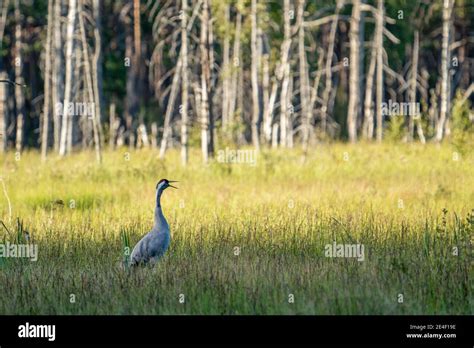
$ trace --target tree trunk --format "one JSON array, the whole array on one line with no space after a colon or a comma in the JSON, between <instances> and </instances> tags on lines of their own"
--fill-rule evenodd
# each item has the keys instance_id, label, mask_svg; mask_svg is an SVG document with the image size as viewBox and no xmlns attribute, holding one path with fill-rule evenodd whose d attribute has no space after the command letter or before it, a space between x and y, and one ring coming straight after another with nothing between
<instances>
[{"instance_id":1,"label":"tree trunk","mask_svg":"<svg viewBox=\"0 0 474 348\"><path fill-rule=\"evenodd\" d=\"M374 123L373 100L374 93L373 92L374 77L376 64L377 51L375 42L372 42L371 57L367 74L366 79L366 84L364 106L364 120L363 131L365 139L373 139Z\"/></svg>"},{"instance_id":2,"label":"tree trunk","mask_svg":"<svg viewBox=\"0 0 474 348\"><path fill-rule=\"evenodd\" d=\"M182 11L181 32L181 36L182 70L181 99L182 106L181 110L181 161L184 166L187 164L188 160L188 94L188 50L187 17L188 5L187 0L182 0Z\"/></svg>"},{"instance_id":3,"label":"tree trunk","mask_svg":"<svg viewBox=\"0 0 474 348\"><path fill-rule=\"evenodd\" d=\"M237 12L236 17L236 25L234 37L233 53L232 72L230 91L229 101L228 116L228 123L232 124L234 120L234 116L237 102L238 87L238 83L240 71L240 44L241 36L242 16L240 12Z\"/></svg>"},{"instance_id":4,"label":"tree trunk","mask_svg":"<svg viewBox=\"0 0 474 348\"><path fill-rule=\"evenodd\" d=\"M210 72L208 31L209 17L208 0L204 0L203 5L201 19L200 51L201 57L201 125L201 149L204 163L208 163L209 153L210 134L212 131L210 128L210 113L208 89L210 82Z\"/></svg>"},{"instance_id":5,"label":"tree trunk","mask_svg":"<svg viewBox=\"0 0 474 348\"><path fill-rule=\"evenodd\" d=\"M376 19L375 41L376 51L376 102L375 106L377 123L376 133L377 141L380 142L382 141L383 133L383 119L382 110L383 88L383 47L384 7L383 0L378 0L377 4L378 9Z\"/></svg>"},{"instance_id":6,"label":"tree trunk","mask_svg":"<svg viewBox=\"0 0 474 348\"><path fill-rule=\"evenodd\" d=\"M348 106L347 123L349 140L353 143L357 141L357 123L359 107L360 107L359 75L360 63L360 37L359 33L361 13L360 4L360 0L354 0L353 2L352 13L350 21L349 40L350 38L350 64L349 87L349 99Z\"/></svg>"},{"instance_id":7,"label":"tree trunk","mask_svg":"<svg viewBox=\"0 0 474 348\"><path fill-rule=\"evenodd\" d=\"M416 104L417 80L418 70L419 48L419 31L415 29L414 36L414 42L412 56L412 65L410 83L410 94L409 99L413 106ZM420 140L424 145L425 139L422 127L420 114L414 115L413 110L410 114L409 125L409 132L408 137L409 141L413 141L415 124L416 122L416 127L418 136ZM412 109L417 109L416 107Z\"/></svg>"},{"instance_id":8,"label":"tree trunk","mask_svg":"<svg viewBox=\"0 0 474 348\"><path fill-rule=\"evenodd\" d=\"M327 121L329 106L329 99L330 93L332 89L332 64L333 60L334 50L337 28L339 20L339 13L343 3L341 0L337 0L335 16L331 24L326 62L325 69L325 88L323 92L322 98L321 115L321 129L324 135L327 130Z\"/></svg>"},{"instance_id":9,"label":"tree trunk","mask_svg":"<svg viewBox=\"0 0 474 348\"><path fill-rule=\"evenodd\" d=\"M447 119L449 113L448 109L450 94L449 87L450 83L449 82L450 76L449 72L450 58L450 35L451 17L453 5L453 0L443 0L443 11L442 18L443 16L442 39L441 66L441 80L440 103L440 114L436 132L436 141L440 142L443 138Z\"/></svg>"},{"instance_id":10,"label":"tree trunk","mask_svg":"<svg viewBox=\"0 0 474 348\"><path fill-rule=\"evenodd\" d=\"M224 9L225 13L225 29L223 41L222 66L221 74L222 84L222 127L224 130L227 128L229 117L228 112L229 114L229 79L230 67L229 63L230 55L230 35L229 31L230 13L230 6L227 4Z\"/></svg>"},{"instance_id":11,"label":"tree trunk","mask_svg":"<svg viewBox=\"0 0 474 348\"><path fill-rule=\"evenodd\" d=\"M90 58L86 36L82 11L83 11L84 0L79 0L79 18L80 32L82 44L83 57L85 73L86 87L87 90L89 103L95 104L96 103L92 78L92 72L90 64ZM94 107L92 118L93 132L94 141L96 157L97 162L101 163L102 159L101 152L101 145L98 127L98 116L96 113L96 108Z\"/></svg>"},{"instance_id":12,"label":"tree trunk","mask_svg":"<svg viewBox=\"0 0 474 348\"><path fill-rule=\"evenodd\" d=\"M0 83L0 153L4 153L7 148L7 125L8 121L7 116L7 106L8 84L4 83ZM0 74L0 80L7 80L8 76L6 72L2 71Z\"/></svg>"},{"instance_id":13,"label":"tree trunk","mask_svg":"<svg viewBox=\"0 0 474 348\"><path fill-rule=\"evenodd\" d=\"M258 73L258 69L259 53L257 45L257 34L258 30L257 25L257 0L252 0L251 5L251 73L252 97L252 124L251 128L252 134L252 141L253 145L258 152L259 148L259 137L258 128L260 115L259 114L259 96Z\"/></svg>"},{"instance_id":14,"label":"tree trunk","mask_svg":"<svg viewBox=\"0 0 474 348\"><path fill-rule=\"evenodd\" d=\"M59 154L62 156L66 155L67 147L68 123L73 121L68 113L68 105L71 98L72 76L72 66L74 42L74 33L76 18L76 0L69 0L68 18L67 22L66 45L66 52L65 59L66 63L65 80L65 86L63 108L62 118L61 137L59 150Z\"/></svg>"},{"instance_id":15,"label":"tree trunk","mask_svg":"<svg viewBox=\"0 0 474 348\"><path fill-rule=\"evenodd\" d=\"M102 127L102 78L103 80L102 72L102 68L101 29L101 17L99 0L93 0L93 9L92 7L94 22L94 34L95 42L92 67L92 78L95 102L95 115L99 137L100 147L104 147L104 137Z\"/></svg>"},{"instance_id":16,"label":"tree trunk","mask_svg":"<svg viewBox=\"0 0 474 348\"><path fill-rule=\"evenodd\" d=\"M262 91L263 97L262 95L263 105L263 133L264 137L263 138L268 145L270 142L271 132L265 131L265 127L271 127L271 121L269 118L268 110L270 97L270 56L268 48L262 41L262 48L263 52L262 57Z\"/></svg>"},{"instance_id":17,"label":"tree trunk","mask_svg":"<svg viewBox=\"0 0 474 348\"><path fill-rule=\"evenodd\" d=\"M159 157L162 159L164 158L168 142L171 136L171 122L172 114L174 109L175 103L182 66L182 59L183 51L181 51L179 55L178 61L175 69L175 73L173 77L170 93L168 100L165 116L164 124L163 129L163 134L160 147Z\"/></svg>"},{"instance_id":18,"label":"tree trunk","mask_svg":"<svg viewBox=\"0 0 474 348\"><path fill-rule=\"evenodd\" d=\"M16 80L15 89L16 112L17 116L16 123L16 149L17 153L22 151L24 132L24 102L23 85L24 83L22 73L23 69L22 46L22 29L20 7L20 0L15 0L15 8L14 12L15 22L15 44L14 48L15 52L15 82Z\"/></svg>"},{"instance_id":19,"label":"tree trunk","mask_svg":"<svg viewBox=\"0 0 474 348\"><path fill-rule=\"evenodd\" d=\"M298 0L298 15L300 24L298 36L299 66L300 86L300 92L302 128L302 140L303 150L305 154L307 153L309 140L310 127L312 115L312 111L309 102L309 81L305 48L305 32L302 23L304 20L304 16L305 0Z\"/></svg>"},{"instance_id":20,"label":"tree trunk","mask_svg":"<svg viewBox=\"0 0 474 348\"><path fill-rule=\"evenodd\" d=\"M53 62L52 71L52 84L51 88L52 92L53 114L54 134L53 133L54 151L59 151L61 130L61 119L60 114L62 111L62 107L61 103L63 99L64 69L63 65L62 36L61 26L62 20L62 0L55 0L54 7L54 20L53 49L54 53L52 55Z\"/></svg>"},{"instance_id":21,"label":"tree trunk","mask_svg":"<svg viewBox=\"0 0 474 348\"><path fill-rule=\"evenodd\" d=\"M290 66L288 60L288 56L291 43L290 9L290 0L284 0L284 38L285 50L288 54L283 55L282 60L282 65L283 77L280 98L280 144L283 148L287 146L288 114L288 93L290 73ZM270 113L274 110L269 110Z\"/></svg>"},{"instance_id":22,"label":"tree trunk","mask_svg":"<svg viewBox=\"0 0 474 348\"><path fill-rule=\"evenodd\" d=\"M213 105L214 89L214 69L215 65L214 48L214 33L212 16L210 2L211 4L211 0L205 0L207 9L208 25L207 33L208 33L207 51L209 56L209 60L207 78L207 86L208 90L207 95L208 106L209 120L209 135L208 152L211 157L214 155L215 139L215 128L214 109Z\"/></svg>"},{"instance_id":23,"label":"tree trunk","mask_svg":"<svg viewBox=\"0 0 474 348\"><path fill-rule=\"evenodd\" d=\"M42 159L45 160L46 159L48 144L49 133L50 113L50 100L51 96L50 93L51 71L51 59L52 61L51 50L52 41L51 36L52 36L53 16L53 0L48 0L48 6L47 29L47 35L45 47L45 62L44 85L44 95L43 116L41 150Z\"/></svg>"}]
</instances>

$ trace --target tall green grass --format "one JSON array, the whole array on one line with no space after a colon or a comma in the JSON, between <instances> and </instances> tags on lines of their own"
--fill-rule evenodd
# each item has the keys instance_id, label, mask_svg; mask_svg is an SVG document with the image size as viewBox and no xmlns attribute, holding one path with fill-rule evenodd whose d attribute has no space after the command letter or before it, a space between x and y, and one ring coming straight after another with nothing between
<instances>
[{"instance_id":1,"label":"tall green grass","mask_svg":"<svg viewBox=\"0 0 474 348\"><path fill-rule=\"evenodd\" d=\"M0 189L0 215L11 233L0 232L0 242L18 240L18 217L30 235L30 242L38 244L39 256L37 263L22 259L0 259L0 314L473 314L472 239L474 228L474 156L467 153L453 161L453 150L447 147L408 145L335 145L317 147L303 162L300 150L265 151L258 155L257 165L212 163L202 166L197 152L191 153L192 161L186 169L180 166L178 153L171 151L163 162L152 150L141 150L125 155L126 149L105 153L102 165L95 164L93 153L79 153L63 159L52 156L43 164L37 153L25 153L18 162L11 153L1 157L1 174L11 205L12 217L5 196ZM161 178L179 180L179 190L168 189L162 197L162 206L171 228L172 239L169 251L156 267L132 270L123 267L125 248L131 248L152 227L156 180ZM325 257L324 247L333 243L362 243L365 247L365 260ZM295 301L289 304L290 293Z\"/></svg>"}]
</instances>

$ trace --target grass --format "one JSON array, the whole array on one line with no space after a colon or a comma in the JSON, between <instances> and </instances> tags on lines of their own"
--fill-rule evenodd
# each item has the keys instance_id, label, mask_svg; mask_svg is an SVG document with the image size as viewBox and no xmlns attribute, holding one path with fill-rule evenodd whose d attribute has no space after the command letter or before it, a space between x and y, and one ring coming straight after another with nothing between
<instances>
[{"instance_id":1,"label":"grass","mask_svg":"<svg viewBox=\"0 0 474 348\"><path fill-rule=\"evenodd\" d=\"M25 240L15 221L18 217L30 235L30 242L38 245L38 262L25 259L0 258L0 314L473 314L472 239L474 228L474 155L469 154L454 162L452 148L432 145L335 145L318 147L303 163L299 150L260 153L256 165L211 163L207 166L201 165L198 151L193 153L187 170L180 166L178 152L170 152L165 161L160 161L155 151L143 150L125 155L126 149L105 153L103 165L95 165L93 152L76 154L64 159L52 156L43 164L36 152L25 153L18 162L12 153L0 157L1 174L11 205L11 217L5 194L0 192L0 215L12 234L0 231L0 243ZM172 241L168 253L154 269L124 270L120 264L127 246L131 247L152 227L155 183L163 177L180 181L178 191L166 190L161 203L172 230ZM325 258L325 245L334 243L362 243L365 249L365 259L361 263L352 258ZM289 304L290 293L295 301Z\"/></svg>"}]
</instances>

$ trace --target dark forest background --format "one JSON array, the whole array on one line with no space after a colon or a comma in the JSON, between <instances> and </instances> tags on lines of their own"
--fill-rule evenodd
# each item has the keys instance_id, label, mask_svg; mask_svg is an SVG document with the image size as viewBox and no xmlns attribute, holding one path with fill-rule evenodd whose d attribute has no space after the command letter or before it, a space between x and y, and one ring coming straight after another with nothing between
<instances>
[{"instance_id":1,"label":"dark forest background","mask_svg":"<svg viewBox=\"0 0 474 348\"><path fill-rule=\"evenodd\" d=\"M171 146L181 148L182 163L187 163L189 147L200 148L205 162L211 157L217 147L250 145L258 149L262 147L301 147L307 152L319 143L336 140L351 141L403 141L440 142L447 138L461 149L472 142L474 116L471 107L474 77L473 1L467 0L346 0L329 1L199 0L153 1L125 0L114 1L86 0L1 0L0 5L0 79L6 83L0 83L0 150L38 148L44 157L53 152L63 155L86 148L94 148L99 161L104 149L120 146L159 148L161 158ZM398 116L384 114L382 105L388 102L416 104L421 112ZM73 106L75 114L68 118L63 116L69 105Z\"/></svg>"}]
</instances>

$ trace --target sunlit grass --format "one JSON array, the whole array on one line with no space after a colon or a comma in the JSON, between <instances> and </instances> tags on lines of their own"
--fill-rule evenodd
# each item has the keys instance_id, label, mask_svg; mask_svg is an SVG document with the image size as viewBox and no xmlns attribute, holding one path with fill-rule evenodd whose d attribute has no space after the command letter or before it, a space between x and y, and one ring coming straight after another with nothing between
<instances>
[{"instance_id":1,"label":"sunlit grass","mask_svg":"<svg viewBox=\"0 0 474 348\"><path fill-rule=\"evenodd\" d=\"M96 165L93 152L76 154L64 159L52 156L43 164L37 153L25 153L18 162L12 153L1 158L1 175L11 202L12 218L5 195L0 196L0 212L3 220L12 233L16 230L16 218L20 218L40 250L37 263L22 259L2 259L0 265L0 314L181 314L393 314L397 313L440 314L473 314L471 252L474 221L471 211L474 207L474 155L467 155L455 162L450 147L407 145L334 145L315 148L304 162L300 149L260 153L256 165L211 163L203 167L197 150L191 153L192 161L186 169L181 167L178 152L171 151L163 162L159 160L157 152L149 150L133 151L128 154L126 149L105 153L102 165ZM160 177L180 181L178 190L165 191L162 206L171 228L172 242L168 253L155 268L131 272L121 268L125 236L132 247L153 224L154 188ZM365 247L365 261L324 257L324 247L335 240L339 243L362 243ZM15 239L2 231L0 241ZM294 303L288 303L289 293L294 295ZM70 301L70 294L76 295L75 304ZM184 303L179 302L179 294L184 294ZM403 294L403 303L398 302L398 294ZM453 256L455 246L459 252Z\"/></svg>"}]
</instances>

